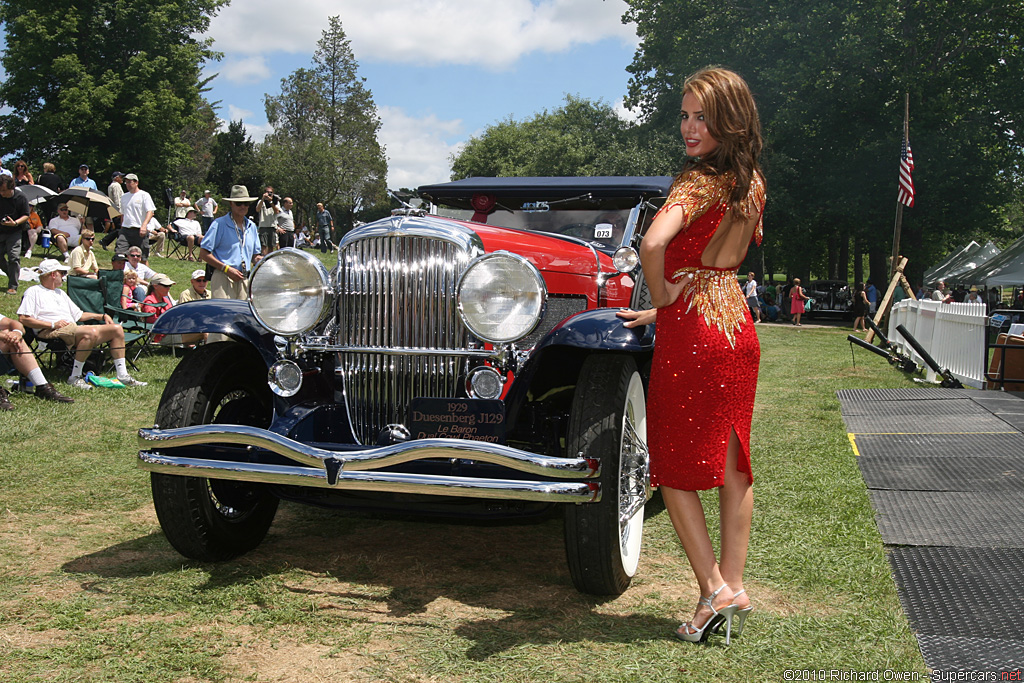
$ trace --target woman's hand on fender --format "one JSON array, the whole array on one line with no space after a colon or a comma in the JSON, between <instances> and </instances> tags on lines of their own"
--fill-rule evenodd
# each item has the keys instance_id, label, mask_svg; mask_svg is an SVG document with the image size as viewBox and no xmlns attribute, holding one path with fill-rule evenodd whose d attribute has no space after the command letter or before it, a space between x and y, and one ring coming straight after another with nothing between
<instances>
[{"instance_id":1,"label":"woman's hand on fender","mask_svg":"<svg viewBox=\"0 0 1024 683\"><path fill-rule=\"evenodd\" d=\"M618 311L616 315L626 321L622 324L628 328L633 328L655 323L657 313L657 309L655 308L638 311L626 308Z\"/></svg>"}]
</instances>

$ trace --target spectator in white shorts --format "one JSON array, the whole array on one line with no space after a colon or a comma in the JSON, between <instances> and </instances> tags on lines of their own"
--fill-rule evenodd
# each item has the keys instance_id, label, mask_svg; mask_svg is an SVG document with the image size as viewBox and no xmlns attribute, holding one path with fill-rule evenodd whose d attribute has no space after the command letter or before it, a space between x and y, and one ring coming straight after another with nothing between
<instances>
[{"instance_id":1,"label":"spectator in white shorts","mask_svg":"<svg viewBox=\"0 0 1024 683\"><path fill-rule=\"evenodd\" d=\"M147 384L131 377L126 368L124 331L109 315L82 311L61 288L64 273L70 269L53 259L45 259L39 264L40 284L29 288L24 294L18 313L21 324L36 330L37 337L42 340L59 339L75 350L75 360L68 384L80 389L92 389L91 385L82 376L84 365L94 347L103 343L109 342L118 380L126 386L143 386ZM102 321L99 325L78 325L91 320Z\"/></svg>"}]
</instances>

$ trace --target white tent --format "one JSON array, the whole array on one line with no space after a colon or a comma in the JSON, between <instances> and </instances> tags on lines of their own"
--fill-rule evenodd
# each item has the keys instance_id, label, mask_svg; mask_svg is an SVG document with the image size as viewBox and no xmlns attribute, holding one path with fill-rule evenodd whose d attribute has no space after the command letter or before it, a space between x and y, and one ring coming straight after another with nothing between
<instances>
[{"instance_id":1,"label":"white tent","mask_svg":"<svg viewBox=\"0 0 1024 683\"><path fill-rule=\"evenodd\" d=\"M938 265L925 272L924 282L930 285L936 284L939 280L950 281L961 281L959 276L988 262L1001 252L990 240L985 246L980 246L976 241L971 241L967 246L949 256Z\"/></svg>"},{"instance_id":2,"label":"white tent","mask_svg":"<svg viewBox=\"0 0 1024 683\"><path fill-rule=\"evenodd\" d=\"M982 247L977 242L973 240L961 249L951 253L940 263L925 271L924 276L924 282L929 285L933 285L941 279L944 279L945 274L951 264L972 254Z\"/></svg>"},{"instance_id":3,"label":"white tent","mask_svg":"<svg viewBox=\"0 0 1024 683\"><path fill-rule=\"evenodd\" d=\"M964 272L953 278L955 282L967 285L986 286L996 286L1019 285L1024 284L1024 237L1018 239L997 255L986 262L971 270Z\"/></svg>"}]
</instances>

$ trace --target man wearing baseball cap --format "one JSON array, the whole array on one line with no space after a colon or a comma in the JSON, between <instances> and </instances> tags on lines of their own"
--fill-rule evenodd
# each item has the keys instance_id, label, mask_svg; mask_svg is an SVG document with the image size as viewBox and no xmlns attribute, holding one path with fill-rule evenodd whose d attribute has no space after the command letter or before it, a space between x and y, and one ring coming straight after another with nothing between
<instances>
[{"instance_id":1,"label":"man wearing baseball cap","mask_svg":"<svg viewBox=\"0 0 1024 683\"><path fill-rule=\"evenodd\" d=\"M125 176L125 182L128 190L121 198L120 210L122 214L122 224L116 244L116 251L122 253L128 253L131 247L139 247L145 255L149 249L148 229L150 220L154 217L156 207L149 193L140 189L138 176L132 172Z\"/></svg>"},{"instance_id":2,"label":"man wearing baseball cap","mask_svg":"<svg viewBox=\"0 0 1024 683\"><path fill-rule=\"evenodd\" d=\"M79 176L71 180L69 184L69 187L83 186L89 189L98 191L95 181L89 178L90 167L86 164L81 164L79 168Z\"/></svg>"},{"instance_id":3,"label":"man wearing baseball cap","mask_svg":"<svg viewBox=\"0 0 1024 683\"><path fill-rule=\"evenodd\" d=\"M178 304L194 301L210 299L211 295L207 287L207 281L205 269L196 269L191 275L190 288L184 291L179 295Z\"/></svg>"},{"instance_id":4,"label":"man wearing baseball cap","mask_svg":"<svg viewBox=\"0 0 1024 683\"><path fill-rule=\"evenodd\" d=\"M126 368L124 330L107 314L84 312L75 304L61 288L64 273L70 269L54 259L45 259L39 264L40 284L29 288L25 293L18 311L19 320L23 326L37 330L37 337L43 340L60 339L70 348L75 348L75 361L67 384L80 389L93 389L82 375L84 365L94 347L108 341L118 380L126 386L143 386L147 384L131 377ZM103 321L97 325L78 325L89 320Z\"/></svg>"},{"instance_id":5,"label":"man wearing baseball cap","mask_svg":"<svg viewBox=\"0 0 1024 683\"><path fill-rule=\"evenodd\" d=\"M196 219L197 211L195 207L189 207L186 211L185 217L176 219L169 224L171 238L183 245L187 246L187 254L185 260L196 261L195 250L196 244L201 243L203 235L202 226Z\"/></svg>"},{"instance_id":6,"label":"man wearing baseball cap","mask_svg":"<svg viewBox=\"0 0 1024 683\"><path fill-rule=\"evenodd\" d=\"M204 232L208 230L219 207L218 203L212 198L210 190L205 190L203 198L197 201L195 205L201 212L201 218L202 228Z\"/></svg>"}]
</instances>

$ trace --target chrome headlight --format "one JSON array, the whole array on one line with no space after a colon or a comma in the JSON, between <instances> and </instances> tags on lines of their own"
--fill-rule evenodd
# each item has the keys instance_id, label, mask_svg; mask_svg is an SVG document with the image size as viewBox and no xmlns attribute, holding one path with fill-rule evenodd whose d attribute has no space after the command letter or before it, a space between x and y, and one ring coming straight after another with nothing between
<instances>
[{"instance_id":1,"label":"chrome headlight","mask_svg":"<svg viewBox=\"0 0 1024 683\"><path fill-rule=\"evenodd\" d=\"M613 265L619 273L631 272L639 265L640 260L636 250L628 246L624 246L616 250L613 256Z\"/></svg>"},{"instance_id":2,"label":"chrome headlight","mask_svg":"<svg viewBox=\"0 0 1024 683\"><path fill-rule=\"evenodd\" d=\"M310 329L322 320L329 308L331 301L330 276L323 264L314 257L294 248L285 248L271 253L258 264L251 276L249 292L249 302L253 314L262 325L276 334L284 336L295 336Z\"/></svg>"},{"instance_id":3,"label":"chrome headlight","mask_svg":"<svg viewBox=\"0 0 1024 683\"><path fill-rule=\"evenodd\" d=\"M523 257L508 252L500 251L478 257L472 262L460 279L457 289L460 315L468 329L481 340L493 343L509 343L524 337L534 329L542 317L547 293L543 278L537 269Z\"/></svg>"}]
</instances>

